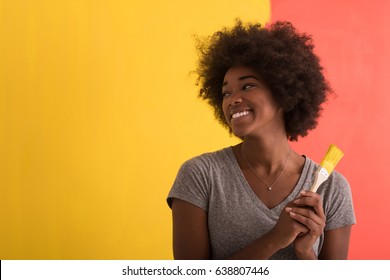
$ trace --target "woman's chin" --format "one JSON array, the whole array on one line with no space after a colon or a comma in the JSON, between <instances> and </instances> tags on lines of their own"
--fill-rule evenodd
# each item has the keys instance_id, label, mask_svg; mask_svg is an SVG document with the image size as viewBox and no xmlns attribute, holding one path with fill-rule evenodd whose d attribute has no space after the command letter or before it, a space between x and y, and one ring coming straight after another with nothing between
<instances>
[{"instance_id":1,"label":"woman's chin","mask_svg":"<svg viewBox=\"0 0 390 280\"><path fill-rule=\"evenodd\" d=\"M233 135L237 137L242 139L245 138L246 134L245 132L241 131L237 131L233 130L232 133Z\"/></svg>"},{"instance_id":2,"label":"woman's chin","mask_svg":"<svg viewBox=\"0 0 390 280\"><path fill-rule=\"evenodd\" d=\"M233 125L231 127L231 131L233 135L239 138L244 138L248 133L248 129L246 127L235 125L237 126Z\"/></svg>"}]
</instances>

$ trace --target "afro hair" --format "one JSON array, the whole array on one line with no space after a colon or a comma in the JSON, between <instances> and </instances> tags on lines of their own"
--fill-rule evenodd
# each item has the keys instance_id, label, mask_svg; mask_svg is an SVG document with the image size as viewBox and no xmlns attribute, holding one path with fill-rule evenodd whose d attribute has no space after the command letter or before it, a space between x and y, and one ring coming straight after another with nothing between
<instances>
[{"instance_id":1,"label":"afro hair","mask_svg":"<svg viewBox=\"0 0 390 280\"><path fill-rule=\"evenodd\" d=\"M204 39L198 39L199 60L196 71L200 98L206 101L213 107L215 116L220 123L231 131L225 119L222 109L222 85L226 71L233 66L246 66L254 70L262 79L270 90L275 100L283 110L287 136L290 141L297 141L299 136L303 137L307 135L308 131L314 129L317 125L323 103L327 100L327 95L333 92L323 74L323 68L320 64L318 56L313 52L314 46L311 36L297 31L290 22L276 22L266 27L256 23L249 23L245 24L237 18L235 25L231 28L225 28Z\"/></svg>"}]
</instances>

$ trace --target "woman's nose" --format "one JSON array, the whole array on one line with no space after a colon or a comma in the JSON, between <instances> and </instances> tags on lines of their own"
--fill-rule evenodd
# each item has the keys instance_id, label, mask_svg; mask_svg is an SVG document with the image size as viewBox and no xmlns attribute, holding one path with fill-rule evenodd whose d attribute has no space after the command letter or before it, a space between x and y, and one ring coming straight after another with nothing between
<instances>
[{"instance_id":1,"label":"woman's nose","mask_svg":"<svg viewBox=\"0 0 390 280\"><path fill-rule=\"evenodd\" d=\"M231 100L230 105L237 105L241 103L242 103L242 98L240 94L233 94Z\"/></svg>"}]
</instances>

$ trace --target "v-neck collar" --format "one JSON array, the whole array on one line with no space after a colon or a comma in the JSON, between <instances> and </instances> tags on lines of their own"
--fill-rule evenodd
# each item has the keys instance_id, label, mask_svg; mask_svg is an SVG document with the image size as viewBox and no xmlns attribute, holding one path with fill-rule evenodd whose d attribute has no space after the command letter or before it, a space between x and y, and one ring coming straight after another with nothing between
<instances>
[{"instance_id":1,"label":"v-neck collar","mask_svg":"<svg viewBox=\"0 0 390 280\"><path fill-rule=\"evenodd\" d=\"M280 203L272 208L268 208L257 196L253 190L250 186L243 173L235 156L233 151L233 147L229 147L228 150L229 157L231 157L231 161L233 164L233 168L238 177L242 184L241 185L245 190L248 195L256 206L262 210L270 211L279 213L285 206L289 202L298 196L299 192L302 190L308 176L307 172L309 168L310 164L310 160L305 156L305 161L303 169L301 173L298 181L292 192Z\"/></svg>"}]
</instances>

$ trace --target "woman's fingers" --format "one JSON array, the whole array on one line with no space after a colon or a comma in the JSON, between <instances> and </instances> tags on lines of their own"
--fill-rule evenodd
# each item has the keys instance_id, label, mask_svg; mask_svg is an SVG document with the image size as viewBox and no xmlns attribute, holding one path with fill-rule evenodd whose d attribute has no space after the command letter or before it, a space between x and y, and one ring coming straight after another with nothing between
<instances>
[{"instance_id":1,"label":"woman's fingers","mask_svg":"<svg viewBox=\"0 0 390 280\"><path fill-rule=\"evenodd\" d=\"M311 231L315 232L317 234L321 234L323 231L325 224L325 220L314 212L313 210L309 208L295 207L286 207L286 212L288 212L291 218L304 225Z\"/></svg>"},{"instance_id":2,"label":"woman's fingers","mask_svg":"<svg viewBox=\"0 0 390 280\"><path fill-rule=\"evenodd\" d=\"M324 218L325 217L322 205L322 200L320 195L316 193L309 191L301 191L300 196L291 202L295 205L303 207L309 207L313 209L316 214L322 218Z\"/></svg>"}]
</instances>

